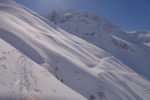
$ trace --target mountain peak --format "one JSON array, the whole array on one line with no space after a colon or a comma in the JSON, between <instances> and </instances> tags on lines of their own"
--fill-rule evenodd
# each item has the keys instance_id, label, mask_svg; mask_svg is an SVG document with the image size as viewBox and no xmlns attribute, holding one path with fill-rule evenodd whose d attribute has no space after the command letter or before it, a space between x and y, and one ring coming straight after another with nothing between
<instances>
[{"instance_id":1,"label":"mountain peak","mask_svg":"<svg viewBox=\"0 0 150 100\"><path fill-rule=\"evenodd\" d=\"M48 19L56 24L60 25L62 24L74 22L80 24L82 24L82 27L85 23L86 28L89 24L89 26L93 25L94 22L96 26L95 25L95 30L99 30L103 31L104 30L109 32L116 31L123 31L120 28L113 24L109 21L102 17L96 15L96 14L89 12L78 11L72 10L61 10L59 11L53 11L49 13L46 17Z\"/></svg>"}]
</instances>

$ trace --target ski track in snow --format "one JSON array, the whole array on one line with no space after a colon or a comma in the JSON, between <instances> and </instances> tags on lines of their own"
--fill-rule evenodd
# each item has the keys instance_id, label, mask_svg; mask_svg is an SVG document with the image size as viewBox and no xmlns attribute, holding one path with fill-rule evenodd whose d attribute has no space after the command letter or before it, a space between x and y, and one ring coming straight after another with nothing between
<instances>
[{"instance_id":1,"label":"ski track in snow","mask_svg":"<svg viewBox=\"0 0 150 100\"><path fill-rule=\"evenodd\" d=\"M13 86L13 95L14 95L13 97L17 99L20 98L20 100L26 99L25 98L29 95L27 94L31 94L35 96L36 93L37 95L36 91L37 92L40 90L37 87L37 83L34 76L33 76L31 68L32 68L32 64L28 59L23 56L23 53L22 56L18 57L17 60L16 64L17 66L17 70L16 77L17 77L16 81Z\"/></svg>"}]
</instances>

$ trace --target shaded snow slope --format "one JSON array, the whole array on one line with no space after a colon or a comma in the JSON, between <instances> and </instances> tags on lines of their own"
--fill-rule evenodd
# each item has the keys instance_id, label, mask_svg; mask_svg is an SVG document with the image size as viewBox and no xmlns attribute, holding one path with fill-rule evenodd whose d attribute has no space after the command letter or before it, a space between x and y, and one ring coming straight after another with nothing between
<instances>
[{"instance_id":1,"label":"shaded snow slope","mask_svg":"<svg viewBox=\"0 0 150 100\"><path fill-rule=\"evenodd\" d=\"M94 14L89 13L85 12L71 11L53 11L46 16L46 18L62 28L66 31L83 39L90 43L91 43L98 47L102 48L116 57L120 60L125 64L141 75L148 79L150 79L150 72L149 74L150 68L150 53L147 46L149 46L150 44L149 38L149 34L144 34L146 35L141 34L139 37L139 38L125 32L118 27L114 25L110 22L105 19Z\"/></svg>"},{"instance_id":2,"label":"shaded snow slope","mask_svg":"<svg viewBox=\"0 0 150 100\"><path fill-rule=\"evenodd\" d=\"M86 97L89 100L150 100L150 82L142 77L134 71L117 59L110 54L104 51L104 50L93 45L68 33L39 16L33 12L17 4L13 3L0 2L0 46L0 64L1 68L0 85L0 95L16 98L23 98L27 99L33 98L37 99L46 98L52 98L52 100L85 100Z\"/></svg>"},{"instance_id":3,"label":"shaded snow slope","mask_svg":"<svg viewBox=\"0 0 150 100\"><path fill-rule=\"evenodd\" d=\"M85 98L73 91L69 88L56 79L49 71L45 69L41 66L31 60L15 48L10 45L1 39L0 40L0 46L1 44L0 53L0 100L40 100L38 99L43 100L86 100Z\"/></svg>"}]
</instances>

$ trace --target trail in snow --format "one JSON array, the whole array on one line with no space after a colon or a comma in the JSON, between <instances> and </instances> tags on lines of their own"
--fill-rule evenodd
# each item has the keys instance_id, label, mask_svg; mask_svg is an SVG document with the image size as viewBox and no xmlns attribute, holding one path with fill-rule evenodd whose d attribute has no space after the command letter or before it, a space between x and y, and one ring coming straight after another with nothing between
<instances>
[{"instance_id":1,"label":"trail in snow","mask_svg":"<svg viewBox=\"0 0 150 100\"><path fill-rule=\"evenodd\" d=\"M36 93L37 95L40 90L39 88L38 90L36 78L34 77L31 69L32 65L32 64L28 59L23 56L21 56L17 58L17 63L16 61L17 68L16 66L17 70L16 77L16 81L13 86L13 92L14 96L13 96L14 98L22 100L26 98L30 95L31 95L31 94L35 96Z\"/></svg>"}]
</instances>

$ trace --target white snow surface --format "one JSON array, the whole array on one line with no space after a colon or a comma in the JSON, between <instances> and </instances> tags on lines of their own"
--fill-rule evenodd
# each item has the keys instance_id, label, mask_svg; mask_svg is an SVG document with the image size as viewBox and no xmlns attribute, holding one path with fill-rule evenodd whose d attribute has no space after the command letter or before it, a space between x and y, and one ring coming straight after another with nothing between
<instances>
[{"instance_id":1,"label":"white snow surface","mask_svg":"<svg viewBox=\"0 0 150 100\"><path fill-rule=\"evenodd\" d=\"M114 25L109 21L106 20L106 19L91 13L71 10L62 10L58 11L53 11L44 16L55 24L59 26L66 31L81 38L94 45L100 48L102 48L106 51L110 53L114 56L120 60L126 65L131 68L138 73L149 80L150 80L150 72L149 74L150 68L150 33L148 32L139 31L134 34L131 34L131 32L126 32L124 31L120 28Z\"/></svg>"},{"instance_id":2,"label":"white snow surface","mask_svg":"<svg viewBox=\"0 0 150 100\"><path fill-rule=\"evenodd\" d=\"M150 31L148 31L142 30L144 31L140 30L135 31L128 32L126 33L130 34L131 37L136 39L135 40L135 41L142 44L146 45L150 51Z\"/></svg>"},{"instance_id":3,"label":"white snow surface","mask_svg":"<svg viewBox=\"0 0 150 100\"><path fill-rule=\"evenodd\" d=\"M81 39L66 32L60 28L54 25L50 22L28 9L11 1L7 0L0 0L0 100L88 100L150 100L150 82L138 74L129 67L124 64L119 60L113 56L102 49L95 46ZM120 41L121 40L116 37L113 38Z\"/></svg>"}]
</instances>

